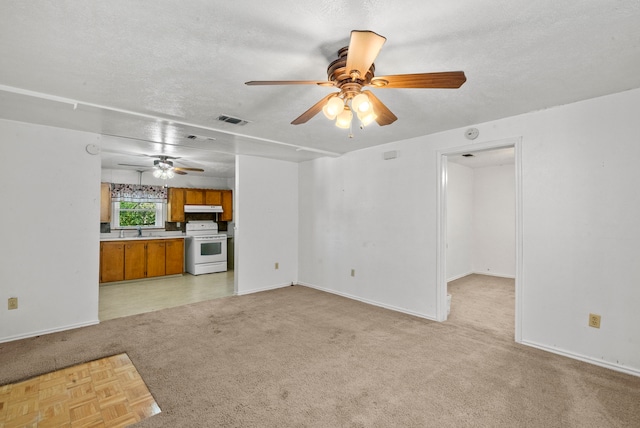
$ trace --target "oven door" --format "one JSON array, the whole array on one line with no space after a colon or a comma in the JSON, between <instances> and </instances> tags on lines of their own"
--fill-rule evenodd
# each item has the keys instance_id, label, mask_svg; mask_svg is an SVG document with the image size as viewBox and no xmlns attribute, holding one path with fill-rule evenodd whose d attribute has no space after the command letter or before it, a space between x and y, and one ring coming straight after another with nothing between
<instances>
[{"instance_id":1,"label":"oven door","mask_svg":"<svg viewBox=\"0 0 640 428\"><path fill-rule=\"evenodd\" d=\"M226 237L197 236L193 238L194 247L193 250L193 259L195 264L200 264L220 262L226 262L227 258L227 246Z\"/></svg>"}]
</instances>

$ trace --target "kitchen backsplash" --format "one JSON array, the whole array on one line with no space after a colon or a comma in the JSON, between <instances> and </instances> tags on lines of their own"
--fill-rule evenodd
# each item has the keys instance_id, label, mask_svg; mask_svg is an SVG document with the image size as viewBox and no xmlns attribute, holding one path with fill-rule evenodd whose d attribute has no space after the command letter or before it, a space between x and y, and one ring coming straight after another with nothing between
<instances>
[{"instance_id":1,"label":"kitchen backsplash","mask_svg":"<svg viewBox=\"0 0 640 428\"><path fill-rule=\"evenodd\" d=\"M179 227L177 222L165 222L165 226L164 230L167 232L174 232L179 231L184 233L186 229L186 221L215 220L215 214L209 213L186 213L185 216L186 220L185 222L179 222ZM112 233L111 228L111 223L100 223L100 233L105 234ZM224 221L217 221L219 232L226 232L228 229L228 222ZM119 233L119 230L115 230L113 233Z\"/></svg>"}]
</instances>

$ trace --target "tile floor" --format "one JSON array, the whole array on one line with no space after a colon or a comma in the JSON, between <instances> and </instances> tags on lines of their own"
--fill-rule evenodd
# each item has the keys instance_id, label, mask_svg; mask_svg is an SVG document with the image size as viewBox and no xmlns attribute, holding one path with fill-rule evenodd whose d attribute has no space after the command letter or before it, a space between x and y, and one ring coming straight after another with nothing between
<instances>
[{"instance_id":1,"label":"tile floor","mask_svg":"<svg viewBox=\"0 0 640 428\"><path fill-rule=\"evenodd\" d=\"M100 285L99 292L99 317L101 321L153 311L223 297L234 295L234 270L229 271L195 276L187 273L182 275L150 280L131 281Z\"/></svg>"}]
</instances>

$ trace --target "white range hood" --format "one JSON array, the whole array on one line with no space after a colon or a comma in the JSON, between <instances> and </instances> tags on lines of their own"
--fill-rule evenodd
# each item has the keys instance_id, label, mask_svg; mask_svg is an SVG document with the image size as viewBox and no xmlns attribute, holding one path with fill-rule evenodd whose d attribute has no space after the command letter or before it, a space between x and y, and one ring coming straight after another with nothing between
<instances>
[{"instance_id":1,"label":"white range hood","mask_svg":"<svg viewBox=\"0 0 640 428\"><path fill-rule=\"evenodd\" d=\"M184 213L221 213L223 212L222 206L216 205L184 205Z\"/></svg>"}]
</instances>

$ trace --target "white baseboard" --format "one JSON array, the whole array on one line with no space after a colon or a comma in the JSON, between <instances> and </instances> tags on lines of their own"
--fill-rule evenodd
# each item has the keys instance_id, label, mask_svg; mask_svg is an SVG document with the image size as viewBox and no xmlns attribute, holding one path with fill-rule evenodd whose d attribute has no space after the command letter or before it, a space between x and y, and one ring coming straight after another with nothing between
<instances>
[{"instance_id":1,"label":"white baseboard","mask_svg":"<svg viewBox=\"0 0 640 428\"><path fill-rule=\"evenodd\" d=\"M504 278L515 279L515 275L506 274L502 274L493 272L486 272L474 271L473 274L477 274L482 275L491 276Z\"/></svg>"},{"instance_id":2,"label":"white baseboard","mask_svg":"<svg viewBox=\"0 0 640 428\"><path fill-rule=\"evenodd\" d=\"M0 338L0 343L8 342L38 336L59 332L69 330L99 324L99 320L95 320L89 322L69 325L55 328L26 333L18 335L11 336Z\"/></svg>"},{"instance_id":3,"label":"white baseboard","mask_svg":"<svg viewBox=\"0 0 640 428\"><path fill-rule=\"evenodd\" d=\"M640 377L640 370L635 368L623 366L621 365L601 360L575 353L529 341L523 340L521 344L539 349L556 354L595 365L634 376Z\"/></svg>"},{"instance_id":4,"label":"white baseboard","mask_svg":"<svg viewBox=\"0 0 640 428\"><path fill-rule=\"evenodd\" d=\"M455 281L456 280L465 277L469 275L474 274L489 276L498 277L502 278L515 279L515 275L502 274L490 272L489 272L470 271L472 272L464 273L466 274L457 275L451 278L447 279L447 282Z\"/></svg>"},{"instance_id":5,"label":"white baseboard","mask_svg":"<svg viewBox=\"0 0 640 428\"><path fill-rule=\"evenodd\" d=\"M302 282L298 282L298 285L304 286L316 289L325 292L338 295L347 298L383 308L429 320L437 321L437 319L428 315L421 313L412 311L402 308L391 305L385 304L345 293L333 290L318 286L308 283Z\"/></svg>"},{"instance_id":6,"label":"white baseboard","mask_svg":"<svg viewBox=\"0 0 640 428\"><path fill-rule=\"evenodd\" d=\"M259 292L282 288L293 285L290 283L278 284L264 287L246 290L237 293L238 296L256 293Z\"/></svg>"},{"instance_id":7,"label":"white baseboard","mask_svg":"<svg viewBox=\"0 0 640 428\"><path fill-rule=\"evenodd\" d=\"M447 279L447 282L455 281L456 280L465 277L474 273L476 272L469 272L467 273L466 273L454 276L454 277Z\"/></svg>"}]
</instances>

